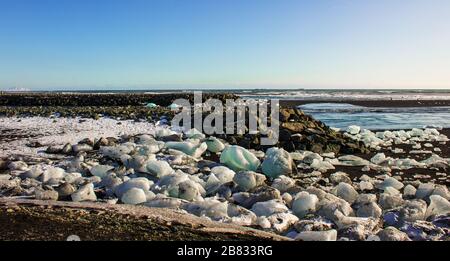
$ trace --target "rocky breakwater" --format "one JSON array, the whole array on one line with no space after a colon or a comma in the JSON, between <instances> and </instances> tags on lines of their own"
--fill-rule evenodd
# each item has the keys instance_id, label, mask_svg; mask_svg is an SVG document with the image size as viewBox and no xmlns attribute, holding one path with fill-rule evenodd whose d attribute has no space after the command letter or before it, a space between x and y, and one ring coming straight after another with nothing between
<instances>
[{"instance_id":1,"label":"rocky breakwater","mask_svg":"<svg viewBox=\"0 0 450 261\"><path fill-rule=\"evenodd\" d=\"M279 142L273 146L284 148L287 151L292 152L298 150L306 150L318 153L322 153L349 154L365 154L370 152L370 149L362 142L340 132L334 130L323 123L306 114L301 110L294 108L287 108L281 107L279 114ZM236 144L249 149L266 150L272 146L260 146L261 135L248 133L243 135L217 135L232 144ZM272 120L269 114L268 125ZM248 117L246 124L248 127Z\"/></svg>"}]
</instances>

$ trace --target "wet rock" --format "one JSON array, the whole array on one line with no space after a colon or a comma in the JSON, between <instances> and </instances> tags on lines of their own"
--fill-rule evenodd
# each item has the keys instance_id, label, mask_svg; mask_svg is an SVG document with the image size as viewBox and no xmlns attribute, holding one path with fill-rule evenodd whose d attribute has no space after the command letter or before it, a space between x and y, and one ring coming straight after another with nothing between
<instances>
[{"instance_id":1,"label":"wet rock","mask_svg":"<svg viewBox=\"0 0 450 261\"><path fill-rule=\"evenodd\" d=\"M292 174L292 159L289 153L283 149L275 148L277 147L273 147L268 149L266 153L266 158L263 162L261 166L263 173L267 176L273 178L283 175L288 176Z\"/></svg>"}]
</instances>

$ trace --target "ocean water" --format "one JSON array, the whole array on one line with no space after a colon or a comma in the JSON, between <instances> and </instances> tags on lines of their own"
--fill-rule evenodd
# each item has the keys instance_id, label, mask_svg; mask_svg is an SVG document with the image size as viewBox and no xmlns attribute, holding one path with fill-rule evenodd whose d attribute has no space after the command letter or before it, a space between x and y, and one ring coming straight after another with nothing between
<instances>
[{"instance_id":1,"label":"ocean water","mask_svg":"<svg viewBox=\"0 0 450 261\"><path fill-rule=\"evenodd\" d=\"M373 108L351 105L352 104L318 103L303 105L298 107L306 113L323 122L329 126L339 128L345 128L351 125L358 125L364 128L372 130L391 129L405 129L429 127L435 127L450 128L450 107L432 107L394 108L390 107L380 108Z\"/></svg>"}]
</instances>

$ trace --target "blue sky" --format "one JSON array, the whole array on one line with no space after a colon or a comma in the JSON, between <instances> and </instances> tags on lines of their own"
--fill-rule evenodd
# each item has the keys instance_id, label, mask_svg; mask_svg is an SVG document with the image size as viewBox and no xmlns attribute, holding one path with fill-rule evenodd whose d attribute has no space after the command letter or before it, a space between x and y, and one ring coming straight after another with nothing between
<instances>
[{"instance_id":1,"label":"blue sky","mask_svg":"<svg viewBox=\"0 0 450 261\"><path fill-rule=\"evenodd\" d=\"M15 87L35 89L55 89L170 88L174 87L219 88L287 87L294 88L450 88L450 1L446 0L238 0L0 0L0 89Z\"/></svg>"}]
</instances>

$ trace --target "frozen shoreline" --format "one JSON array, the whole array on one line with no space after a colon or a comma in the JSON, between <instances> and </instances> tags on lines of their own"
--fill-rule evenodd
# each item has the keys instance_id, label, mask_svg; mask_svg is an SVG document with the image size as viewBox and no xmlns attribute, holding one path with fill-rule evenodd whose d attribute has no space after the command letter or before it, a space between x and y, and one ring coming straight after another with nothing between
<instances>
[{"instance_id":1,"label":"frozen shoreline","mask_svg":"<svg viewBox=\"0 0 450 261\"><path fill-rule=\"evenodd\" d=\"M65 118L61 117L57 118L41 117L0 117L0 145L1 157L5 157L13 155L40 156L45 158L50 155L42 152L49 146L62 145L69 143L73 144L85 138L110 137L119 137L123 135L154 134L156 130L166 128L163 126L155 126L155 124L147 122L138 122L131 120L117 120L109 118L101 118L97 120L85 118ZM26 145L37 142L43 146L31 147Z\"/></svg>"}]
</instances>

